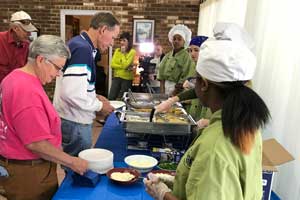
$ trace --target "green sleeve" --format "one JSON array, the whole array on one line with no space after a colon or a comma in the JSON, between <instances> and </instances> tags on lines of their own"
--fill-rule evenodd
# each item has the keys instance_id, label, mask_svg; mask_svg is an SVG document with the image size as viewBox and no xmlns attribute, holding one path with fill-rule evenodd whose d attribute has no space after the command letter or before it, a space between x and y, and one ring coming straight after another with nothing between
<instances>
[{"instance_id":1,"label":"green sleeve","mask_svg":"<svg viewBox=\"0 0 300 200\"><path fill-rule=\"evenodd\" d=\"M206 155L197 156L192 165L190 171L190 173L187 180L186 187L187 200L239 200L243 199L242 184L239 179L238 172L239 170L234 168L233 166L229 166L227 162L223 160L215 154L212 154L206 151Z\"/></svg>"},{"instance_id":2,"label":"green sleeve","mask_svg":"<svg viewBox=\"0 0 300 200\"><path fill-rule=\"evenodd\" d=\"M126 69L131 65L132 65L136 52L134 49L132 49L126 54L121 53L120 48L117 48L114 54L112 59L112 63L111 65L113 69Z\"/></svg>"},{"instance_id":3,"label":"green sleeve","mask_svg":"<svg viewBox=\"0 0 300 200\"><path fill-rule=\"evenodd\" d=\"M195 94L195 89L188 89L190 90L185 90L177 95L178 96L180 101L188 100L192 99L196 99L197 97L196 92Z\"/></svg>"},{"instance_id":4,"label":"green sleeve","mask_svg":"<svg viewBox=\"0 0 300 200\"><path fill-rule=\"evenodd\" d=\"M191 76L194 76L195 68L195 63L192 59L188 53L186 56L185 54L185 59L183 65L183 70L181 75L180 76L179 83L183 83L185 80Z\"/></svg>"},{"instance_id":5,"label":"green sleeve","mask_svg":"<svg viewBox=\"0 0 300 200\"><path fill-rule=\"evenodd\" d=\"M168 59L167 60L168 55L169 54L165 55L160 64L159 63L159 68L157 76L158 81L159 80L165 80L164 71L165 71L166 63Z\"/></svg>"},{"instance_id":6,"label":"green sleeve","mask_svg":"<svg viewBox=\"0 0 300 200\"><path fill-rule=\"evenodd\" d=\"M196 75L196 63L194 62L192 62L192 67L190 67L188 74L187 78L188 76L188 78L191 77L195 77Z\"/></svg>"}]
</instances>

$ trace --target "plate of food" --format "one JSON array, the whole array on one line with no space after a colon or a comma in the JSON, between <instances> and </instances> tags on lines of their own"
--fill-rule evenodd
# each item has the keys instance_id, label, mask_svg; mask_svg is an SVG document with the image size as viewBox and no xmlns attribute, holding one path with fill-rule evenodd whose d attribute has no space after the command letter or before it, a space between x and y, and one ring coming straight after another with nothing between
<instances>
[{"instance_id":1,"label":"plate of food","mask_svg":"<svg viewBox=\"0 0 300 200\"><path fill-rule=\"evenodd\" d=\"M115 107L113 108L118 109L126 105L125 102L121 101L109 101L112 107Z\"/></svg>"},{"instance_id":2,"label":"plate of food","mask_svg":"<svg viewBox=\"0 0 300 200\"><path fill-rule=\"evenodd\" d=\"M149 172L150 171L156 166L158 162L154 157L143 155L131 155L126 157L125 156L124 162L131 168L133 168L137 170L141 173Z\"/></svg>"},{"instance_id":3,"label":"plate of food","mask_svg":"<svg viewBox=\"0 0 300 200\"><path fill-rule=\"evenodd\" d=\"M174 162L160 162L158 166L157 167L162 170L170 171L171 172L175 172L178 164Z\"/></svg>"},{"instance_id":4,"label":"plate of food","mask_svg":"<svg viewBox=\"0 0 300 200\"><path fill-rule=\"evenodd\" d=\"M140 174L137 170L133 169L125 168L114 168L110 170L106 173L107 176L112 182L124 185L129 185L134 183L137 181L138 181Z\"/></svg>"}]
</instances>

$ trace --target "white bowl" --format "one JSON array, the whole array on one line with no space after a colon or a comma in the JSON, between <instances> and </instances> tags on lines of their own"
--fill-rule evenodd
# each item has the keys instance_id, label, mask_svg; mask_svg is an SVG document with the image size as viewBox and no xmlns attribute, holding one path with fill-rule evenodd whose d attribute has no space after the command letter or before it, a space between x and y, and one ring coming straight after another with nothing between
<instances>
[{"instance_id":1,"label":"white bowl","mask_svg":"<svg viewBox=\"0 0 300 200\"><path fill-rule=\"evenodd\" d=\"M148 172L152 170L154 166L155 166L159 163L158 162L154 157L143 155L132 155L130 156L126 156L124 160L126 164L130 167L135 169L142 173Z\"/></svg>"},{"instance_id":2,"label":"white bowl","mask_svg":"<svg viewBox=\"0 0 300 200\"><path fill-rule=\"evenodd\" d=\"M111 151L104 149L97 148L93 148L91 149L87 149L80 152L78 156L83 159L87 161L88 161L88 168L94 172L101 174L105 174L108 171L113 168L113 154Z\"/></svg>"}]
</instances>

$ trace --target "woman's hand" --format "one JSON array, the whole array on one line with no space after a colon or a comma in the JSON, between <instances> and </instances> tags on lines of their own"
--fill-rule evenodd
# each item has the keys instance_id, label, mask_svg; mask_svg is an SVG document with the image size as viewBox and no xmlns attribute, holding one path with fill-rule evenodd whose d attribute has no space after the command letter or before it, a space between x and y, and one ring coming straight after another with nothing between
<instances>
[{"instance_id":1,"label":"woman's hand","mask_svg":"<svg viewBox=\"0 0 300 200\"><path fill-rule=\"evenodd\" d=\"M157 113L158 112L165 112L169 110L172 106L174 104L179 101L179 98L176 96L169 98L165 101L164 101L155 107Z\"/></svg>"},{"instance_id":2,"label":"woman's hand","mask_svg":"<svg viewBox=\"0 0 300 200\"><path fill-rule=\"evenodd\" d=\"M143 181L145 185L147 193L151 196L157 200L163 200L165 195L167 192L171 192L171 189L167 187L167 185L160 181L159 180L157 176L155 174L149 173L148 178L149 176L149 180L145 178L144 179Z\"/></svg>"},{"instance_id":3,"label":"woman's hand","mask_svg":"<svg viewBox=\"0 0 300 200\"><path fill-rule=\"evenodd\" d=\"M197 122L198 129L199 128L201 129L207 127L209 124L210 120L202 118L203 119L201 119L198 121Z\"/></svg>"},{"instance_id":4,"label":"woman's hand","mask_svg":"<svg viewBox=\"0 0 300 200\"><path fill-rule=\"evenodd\" d=\"M187 80L185 80L185 82L183 84L183 88L186 90L190 89L195 88L195 84Z\"/></svg>"},{"instance_id":5,"label":"woman's hand","mask_svg":"<svg viewBox=\"0 0 300 200\"><path fill-rule=\"evenodd\" d=\"M121 53L124 53L122 54L126 53L126 46L121 46L120 49Z\"/></svg>"}]
</instances>

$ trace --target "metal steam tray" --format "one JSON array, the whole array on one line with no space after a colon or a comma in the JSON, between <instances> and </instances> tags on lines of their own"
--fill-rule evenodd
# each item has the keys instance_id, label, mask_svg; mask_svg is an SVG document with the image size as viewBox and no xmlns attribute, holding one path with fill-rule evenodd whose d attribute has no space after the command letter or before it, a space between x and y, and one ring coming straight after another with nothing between
<instances>
[{"instance_id":1,"label":"metal steam tray","mask_svg":"<svg viewBox=\"0 0 300 200\"><path fill-rule=\"evenodd\" d=\"M146 134L169 135L184 135L191 134L193 128L196 124L196 123L190 115L182 108L178 107L178 109L181 109L181 113L179 117L185 117L187 121L185 122L187 123L177 123L169 122L166 120L163 122L150 122L150 112L137 112L123 108L120 119L127 133L137 133ZM160 115L160 113L156 113L155 115ZM157 116L160 118L162 116Z\"/></svg>"}]
</instances>

